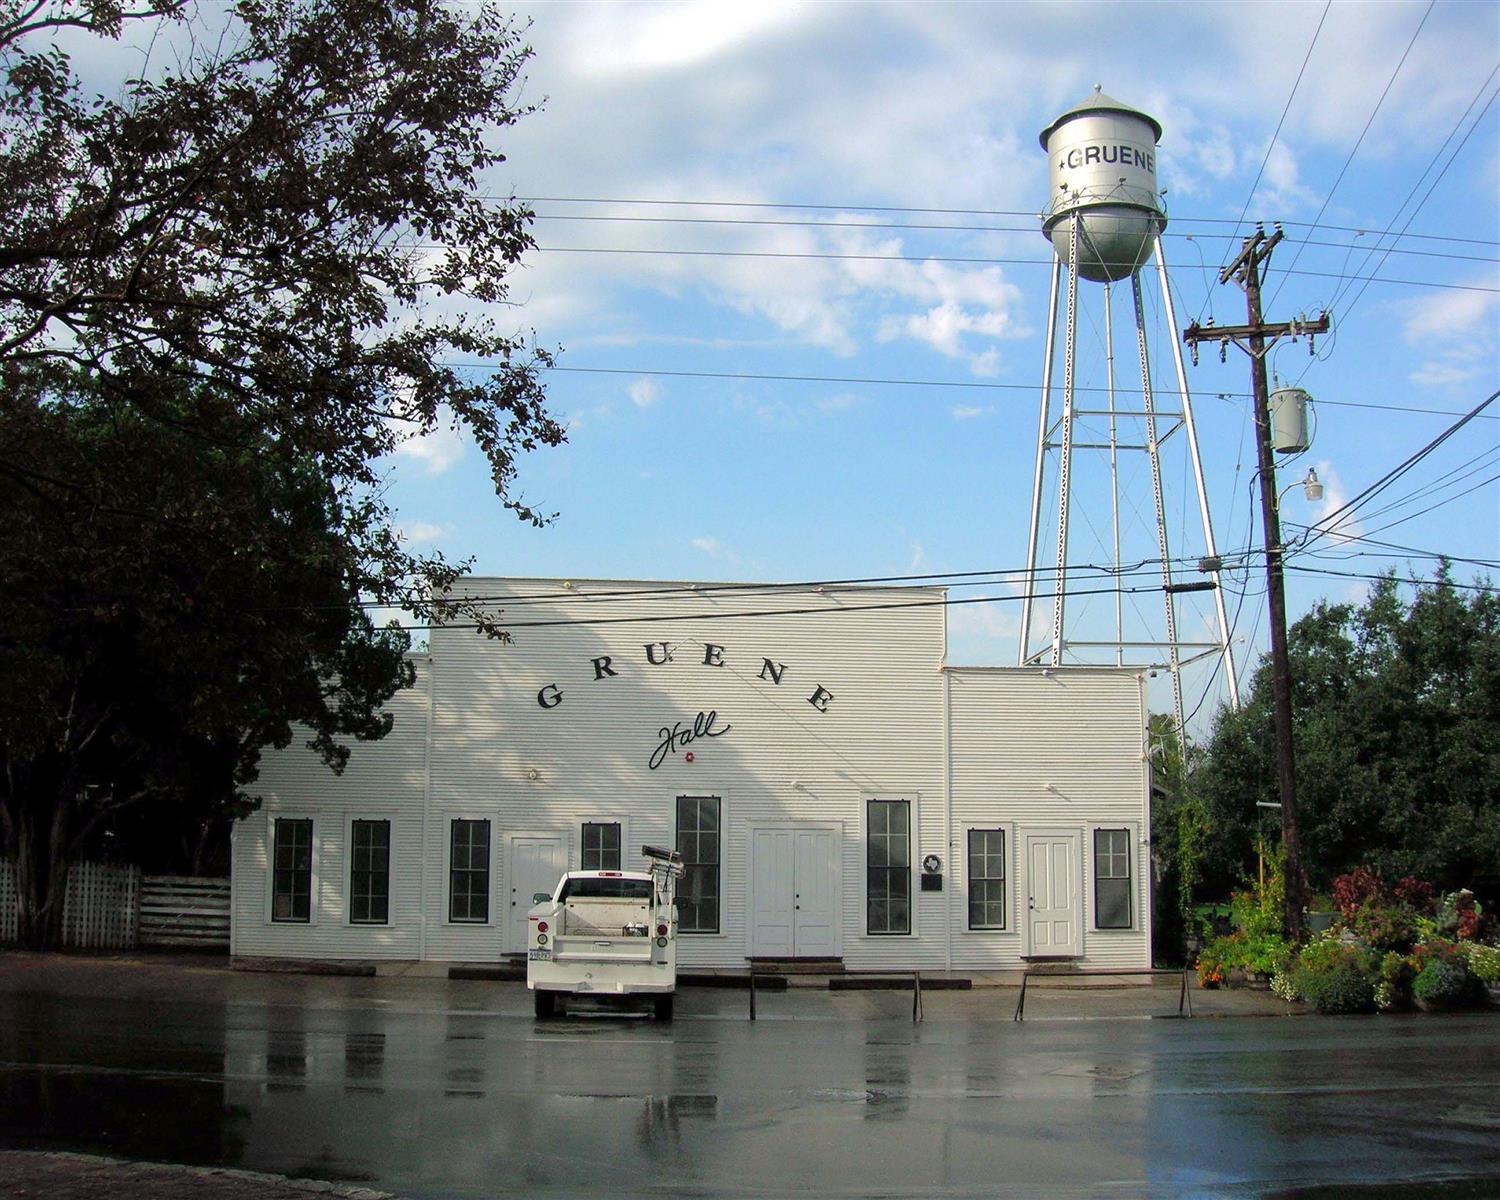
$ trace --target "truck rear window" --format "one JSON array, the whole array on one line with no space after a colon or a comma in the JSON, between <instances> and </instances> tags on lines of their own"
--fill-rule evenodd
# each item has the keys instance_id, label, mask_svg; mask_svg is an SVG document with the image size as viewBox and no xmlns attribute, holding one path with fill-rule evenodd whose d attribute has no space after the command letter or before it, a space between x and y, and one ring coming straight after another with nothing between
<instances>
[{"instance_id":1,"label":"truck rear window","mask_svg":"<svg viewBox=\"0 0 1500 1200\"><path fill-rule=\"evenodd\" d=\"M653 885L651 879L642 880L618 878L576 878L567 880L563 883L559 899L564 900L572 898L602 898L652 901L653 897Z\"/></svg>"}]
</instances>

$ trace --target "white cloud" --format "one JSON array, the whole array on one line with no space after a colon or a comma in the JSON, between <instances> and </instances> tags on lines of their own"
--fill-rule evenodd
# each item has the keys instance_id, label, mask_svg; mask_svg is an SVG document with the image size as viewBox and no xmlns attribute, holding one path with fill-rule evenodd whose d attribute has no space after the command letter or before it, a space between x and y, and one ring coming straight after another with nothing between
<instances>
[{"instance_id":1,"label":"white cloud","mask_svg":"<svg viewBox=\"0 0 1500 1200\"><path fill-rule=\"evenodd\" d=\"M999 374L999 353L996 348L992 347L982 353L971 358L969 364L971 373L977 377L992 378Z\"/></svg>"},{"instance_id":2,"label":"white cloud","mask_svg":"<svg viewBox=\"0 0 1500 1200\"><path fill-rule=\"evenodd\" d=\"M1324 488L1324 495L1320 501L1310 502L1314 518L1301 524L1317 525L1336 512L1348 502L1349 494L1338 473L1330 461L1325 459L1317 461L1316 468L1318 477ZM1324 544L1335 543L1344 543L1363 534L1365 527L1357 515L1351 511L1338 517L1328 526L1329 532L1324 535ZM1295 495L1295 489L1287 495Z\"/></svg>"},{"instance_id":3,"label":"white cloud","mask_svg":"<svg viewBox=\"0 0 1500 1200\"><path fill-rule=\"evenodd\" d=\"M691 545L699 551L712 557L719 557L723 552L723 546L717 538L712 536L701 536L691 539Z\"/></svg>"},{"instance_id":4,"label":"white cloud","mask_svg":"<svg viewBox=\"0 0 1500 1200\"><path fill-rule=\"evenodd\" d=\"M446 535L447 531L444 526L431 523L419 521L401 525L399 531L403 541L415 545L433 542Z\"/></svg>"},{"instance_id":5,"label":"white cloud","mask_svg":"<svg viewBox=\"0 0 1500 1200\"><path fill-rule=\"evenodd\" d=\"M461 459L464 453L464 441L458 432L446 425L442 425L424 436L410 437L398 445L395 451L396 455L410 459L422 465L427 476L437 476L443 474Z\"/></svg>"},{"instance_id":6,"label":"white cloud","mask_svg":"<svg viewBox=\"0 0 1500 1200\"><path fill-rule=\"evenodd\" d=\"M1271 145L1268 155L1264 151L1264 167L1256 199L1263 208L1283 210L1314 205L1319 197L1301 182L1299 164L1283 133L1282 138Z\"/></svg>"},{"instance_id":7,"label":"white cloud","mask_svg":"<svg viewBox=\"0 0 1500 1200\"><path fill-rule=\"evenodd\" d=\"M1482 374L1482 368L1478 366L1464 366L1450 361L1430 360L1423 363L1408 375L1410 381L1420 386L1446 387L1469 383Z\"/></svg>"},{"instance_id":8,"label":"white cloud","mask_svg":"<svg viewBox=\"0 0 1500 1200\"><path fill-rule=\"evenodd\" d=\"M1406 339L1414 343L1428 339L1451 340L1467 337L1481 329L1493 335L1494 323L1492 312L1500 301L1496 294L1489 292L1450 291L1434 296L1421 296L1408 302L1412 312L1404 323L1403 332Z\"/></svg>"},{"instance_id":9,"label":"white cloud","mask_svg":"<svg viewBox=\"0 0 1500 1200\"><path fill-rule=\"evenodd\" d=\"M1500 300L1494 293L1451 291L1433 296L1424 296L1407 302L1408 314L1403 324L1403 335L1408 343L1427 346L1431 357L1417 364L1407 377L1411 382L1423 387L1451 387L1469 384L1493 371L1497 332L1495 311Z\"/></svg>"},{"instance_id":10,"label":"white cloud","mask_svg":"<svg viewBox=\"0 0 1500 1200\"><path fill-rule=\"evenodd\" d=\"M648 378L643 377L632 382L627 389L629 397L634 404L641 408L648 408L656 404L661 394L661 389L656 382Z\"/></svg>"},{"instance_id":11,"label":"white cloud","mask_svg":"<svg viewBox=\"0 0 1500 1200\"><path fill-rule=\"evenodd\" d=\"M788 0L761 0L753 5L726 5L717 0L678 0L674 3L651 5L582 5L569 47L573 65L584 74L641 73L680 68L724 56L729 51L795 22L803 15L802 6Z\"/></svg>"},{"instance_id":12,"label":"white cloud","mask_svg":"<svg viewBox=\"0 0 1500 1200\"><path fill-rule=\"evenodd\" d=\"M982 416L986 410L977 406L955 406L950 411L951 416L956 420L970 420Z\"/></svg>"},{"instance_id":13,"label":"white cloud","mask_svg":"<svg viewBox=\"0 0 1500 1200\"><path fill-rule=\"evenodd\" d=\"M1021 602L997 592L993 601L955 604L948 608L947 617L948 639L948 662L956 664L999 665L1014 663L1017 652ZM961 599L979 599L966 594Z\"/></svg>"},{"instance_id":14,"label":"white cloud","mask_svg":"<svg viewBox=\"0 0 1500 1200\"><path fill-rule=\"evenodd\" d=\"M861 397L852 393L840 393L834 395L821 398L817 401L817 407L821 410L827 412L838 412L850 410L864 402Z\"/></svg>"},{"instance_id":15,"label":"white cloud","mask_svg":"<svg viewBox=\"0 0 1500 1200\"><path fill-rule=\"evenodd\" d=\"M927 557L924 548L920 542L913 541L910 548L911 554L907 568L908 573L917 573L923 567L927 565Z\"/></svg>"}]
</instances>

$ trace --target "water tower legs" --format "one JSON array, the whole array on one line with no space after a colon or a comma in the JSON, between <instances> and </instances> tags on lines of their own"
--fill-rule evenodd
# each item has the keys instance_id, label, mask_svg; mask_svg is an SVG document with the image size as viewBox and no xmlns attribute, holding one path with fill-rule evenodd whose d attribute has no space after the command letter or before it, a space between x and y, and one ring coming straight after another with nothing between
<instances>
[{"instance_id":1,"label":"water tower legs","mask_svg":"<svg viewBox=\"0 0 1500 1200\"><path fill-rule=\"evenodd\" d=\"M1189 582L1175 583L1161 449L1181 429L1195 486L1204 557L1213 565L1218 558L1182 352L1175 339L1176 319L1158 233L1152 240L1165 319L1169 328L1179 403L1177 412L1160 410L1154 388L1140 271L1129 276L1141 382L1141 405L1121 404L1116 393L1111 284L1104 282L1105 404L1102 409L1078 401L1078 274L1069 270L1065 305L1061 297L1064 254L1055 253L1049 301L1028 544L1025 603L1022 612L1018 664L1104 663L1162 668L1170 672L1174 710L1180 730L1184 719L1182 668L1210 657L1223 666L1230 703L1238 705L1238 683L1218 569L1195 573L1188 565ZM1107 451L1111 546L1105 552L1114 586L1112 639L1096 631L1073 634L1068 601L1070 575L1076 588L1087 560L1075 561L1070 535L1072 511L1086 476L1075 476L1074 451ZM1122 490L1121 455L1132 450L1146 452L1151 477L1155 552L1163 598L1160 627L1126 631L1123 595L1129 590L1122 575L1122 509L1137 510ZM1206 625L1217 625L1216 637L1205 631L1184 640L1179 629L1179 592L1203 590L1205 583L1214 591L1214 618L1202 615ZM1056 475L1056 545L1050 596L1044 581L1050 566L1042 564L1042 521L1049 460ZM1040 642L1033 627L1033 605L1051 599L1052 619L1046 642ZM1068 261L1075 261L1088 236L1076 213L1069 216ZM1063 376L1059 408L1053 396L1060 314L1063 318ZM1090 419L1107 418L1107 441L1088 433ZM1137 422L1143 436L1121 435L1132 420ZM1129 555L1135 562L1151 553Z\"/></svg>"}]
</instances>

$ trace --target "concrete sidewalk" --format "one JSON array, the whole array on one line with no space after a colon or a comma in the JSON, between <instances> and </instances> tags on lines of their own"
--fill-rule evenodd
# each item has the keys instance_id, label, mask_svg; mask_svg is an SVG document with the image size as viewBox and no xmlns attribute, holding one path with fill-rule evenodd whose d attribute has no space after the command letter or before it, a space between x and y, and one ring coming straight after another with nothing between
<instances>
[{"instance_id":1,"label":"concrete sidewalk","mask_svg":"<svg viewBox=\"0 0 1500 1200\"><path fill-rule=\"evenodd\" d=\"M0 995L21 991L177 999L192 992L277 1003L318 1003L322 994L358 994L396 1005L529 1008L522 980L484 978L497 964L257 962L252 970L221 955L142 953L57 954L5 951L0 952ZM1033 975L1026 986L1025 1021L1106 1019L1131 1020L1177 1016L1181 978L1176 973L1143 977L1078 974ZM1022 981L1020 971L923 972L923 1012L926 1021L1010 1018L1015 1011ZM1290 1016L1309 1013L1307 1006L1286 1003L1268 991L1245 989L1201 989L1189 973L1189 997L1194 1018ZM693 1006L725 1017L747 1012L748 971L684 972L684 998L694 997ZM911 979L895 972L876 981L861 976L787 975L787 989L799 997L796 1012L817 1012L820 993L831 1006L840 994L829 983L854 981L894 993L910 993ZM778 1013L773 988L761 987L767 993L765 1015Z\"/></svg>"}]
</instances>

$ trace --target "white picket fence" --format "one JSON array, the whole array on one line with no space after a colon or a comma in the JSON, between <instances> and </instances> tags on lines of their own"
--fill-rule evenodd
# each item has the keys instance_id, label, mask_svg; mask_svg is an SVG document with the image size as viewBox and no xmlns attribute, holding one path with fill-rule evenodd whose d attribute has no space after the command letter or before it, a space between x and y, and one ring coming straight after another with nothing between
<instances>
[{"instance_id":1,"label":"white picket fence","mask_svg":"<svg viewBox=\"0 0 1500 1200\"><path fill-rule=\"evenodd\" d=\"M130 949L140 945L228 949L229 940L229 884L228 880L165 876L143 876L137 867L87 862L75 863L70 871L60 932L62 946L83 949ZM0 859L0 944L15 943L18 933L14 862Z\"/></svg>"},{"instance_id":2,"label":"white picket fence","mask_svg":"<svg viewBox=\"0 0 1500 1200\"><path fill-rule=\"evenodd\" d=\"M61 931L61 944L82 949L115 949L130 948L135 944L140 875L138 869L91 862L74 863L68 877Z\"/></svg>"}]
</instances>

